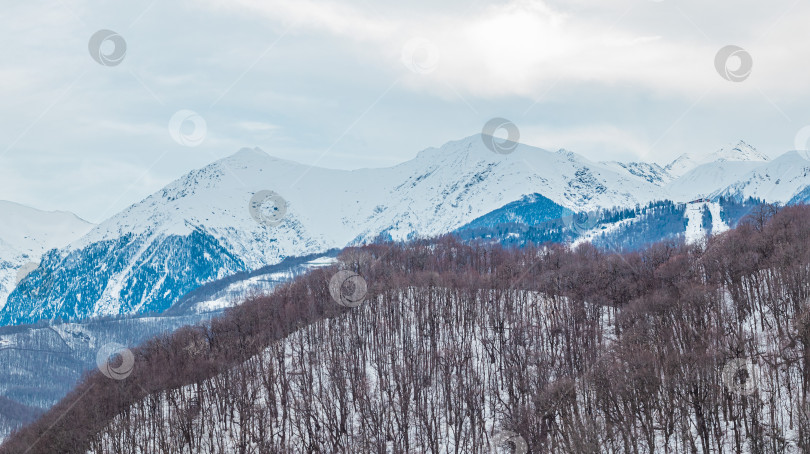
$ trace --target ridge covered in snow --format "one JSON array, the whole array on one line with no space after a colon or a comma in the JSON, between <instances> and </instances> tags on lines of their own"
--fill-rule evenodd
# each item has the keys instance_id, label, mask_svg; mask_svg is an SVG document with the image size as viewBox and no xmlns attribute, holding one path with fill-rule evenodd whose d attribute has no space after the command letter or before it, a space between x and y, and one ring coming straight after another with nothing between
<instances>
[{"instance_id":1,"label":"ridge covered in snow","mask_svg":"<svg viewBox=\"0 0 810 454\"><path fill-rule=\"evenodd\" d=\"M41 256L48 250L65 246L89 232L94 225L69 212L61 211L43 211L13 202L0 200L0 310L5 304L8 296L23 273L30 270L38 264Z\"/></svg>"},{"instance_id":2,"label":"ridge covered in snow","mask_svg":"<svg viewBox=\"0 0 810 454\"><path fill-rule=\"evenodd\" d=\"M807 152L799 151L790 151L780 156L772 161L756 167L740 177L737 181L718 191L717 195L740 198L757 197L769 201L787 203L810 185L810 160Z\"/></svg>"},{"instance_id":3,"label":"ridge covered in snow","mask_svg":"<svg viewBox=\"0 0 810 454\"><path fill-rule=\"evenodd\" d=\"M295 227L295 232L304 234L314 243L340 246L386 233L394 239L440 234L528 194L539 193L567 208L581 210L617 205L632 205L659 198L665 195L655 185L616 171L611 166L592 162L572 152L555 153L521 144L511 155L498 155L486 149L477 135L420 152L415 159L391 168L346 171L311 167L273 157L258 149L244 149L234 155L188 174L101 224L69 248L73 250L128 234L187 235L199 228L216 232L252 232L253 236L271 235L279 241ZM288 210L281 225L271 229L257 223L250 215L248 207L252 195L262 190L272 190L286 201ZM264 264L264 249L239 249L251 266Z\"/></svg>"},{"instance_id":4,"label":"ridge covered in snow","mask_svg":"<svg viewBox=\"0 0 810 454\"><path fill-rule=\"evenodd\" d=\"M61 247L82 236L90 231L95 226L70 212L62 211L43 211L20 204L8 201L0 200L0 227L0 241L5 245L21 253L36 256L51 248Z\"/></svg>"},{"instance_id":5,"label":"ridge covered in snow","mask_svg":"<svg viewBox=\"0 0 810 454\"><path fill-rule=\"evenodd\" d=\"M571 210L588 210L606 206L631 206L664 196L658 186L570 152L552 152L521 144L510 155L492 153L477 135L420 152L415 159L390 168L347 171L312 167L272 157L258 149L247 149L192 172L100 224L82 238L48 257L9 297L9 304L0 314L0 323L23 323L51 317L73 318L164 310L180 297L201 284L238 272L280 262L284 257L306 255L382 237L398 240L444 234L525 195L538 193ZM249 208L255 195L269 190L283 200L285 211L278 223L259 223Z\"/></svg>"},{"instance_id":6,"label":"ridge covered in snow","mask_svg":"<svg viewBox=\"0 0 810 454\"><path fill-rule=\"evenodd\" d=\"M735 144L731 144L712 153L707 155L701 155L690 153L684 153L666 166L664 167L664 171L673 178L679 178L696 168L703 165L722 162L744 162L759 163L766 162L770 160L768 156L760 152L752 146L741 140Z\"/></svg>"},{"instance_id":7,"label":"ridge covered in snow","mask_svg":"<svg viewBox=\"0 0 810 454\"><path fill-rule=\"evenodd\" d=\"M378 239L402 240L445 234L526 197L543 197L547 204L578 212L617 207L633 207L667 199L679 202L718 196L757 197L784 203L808 191L807 169L810 164L803 153L786 154L773 161L743 141L702 157L685 154L665 167L647 163L594 162L566 149L553 152L519 143L509 154L493 153L477 135L421 151L414 159L389 168L337 170L314 167L273 157L259 149L246 149L187 174L157 192L101 223L80 239L46 256L41 266L12 291L6 309L0 312L0 324L21 323L56 317L70 318L164 310L185 294L205 283L235 273L277 263L286 257L306 255ZM263 205L250 212L256 196L272 193L272 213ZM273 222L256 222L268 216Z\"/></svg>"}]
</instances>

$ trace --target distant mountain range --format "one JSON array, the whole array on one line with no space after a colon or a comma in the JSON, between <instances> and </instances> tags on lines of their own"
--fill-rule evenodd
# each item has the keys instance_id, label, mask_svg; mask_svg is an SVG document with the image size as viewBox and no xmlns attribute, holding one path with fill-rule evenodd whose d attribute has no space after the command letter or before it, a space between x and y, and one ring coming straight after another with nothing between
<instances>
[{"instance_id":1,"label":"distant mountain range","mask_svg":"<svg viewBox=\"0 0 810 454\"><path fill-rule=\"evenodd\" d=\"M75 220L63 235L31 239L38 249L24 249L19 241L0 251L0 262L5 264L3 299L8 301L0 312L0 325L30 323L43 319L80 319L93 316L164 311L191 291L208 282L281 262L284 258L301 256L379 239L398 240L446 234L468 226L480 228L508 222L532 225L590 210L631 209L667 199L679 203L700 199L741 201L752 196L770 202L801 202L810 198L810 160L801 152L787 152L772 161L743 141L705 156L685 154L666 166L648 163L595 162L567 150L553 152L521 144L510 154L493 154L477 135L420 152L414 159L390 168L345 171L312 167L270 156L259 149L246 149L188 174L95 227L63 212L60 217ZM669 222L665 236L686 233L685 208L665 208L675 222ZM17 233L0 230L0 249L8 240L56 221L31 218L38 227L18 223ZM42 261L11 291L12 276L29 260L38 261ZM583 237L597 223L584 224L572 230Z\"/></svg>"}]
</instances>

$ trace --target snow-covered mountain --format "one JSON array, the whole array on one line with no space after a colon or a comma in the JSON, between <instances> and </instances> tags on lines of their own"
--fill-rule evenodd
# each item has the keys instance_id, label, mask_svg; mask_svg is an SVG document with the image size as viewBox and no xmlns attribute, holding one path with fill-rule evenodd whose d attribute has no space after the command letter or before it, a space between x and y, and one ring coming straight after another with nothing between
<instances>
[{"instance_id":1,"label":"snow-covered mountain","mask_svg":"<svg viewBox=\"0 0 810 454\"><path fill-rule=\"evenodd\" d=\"M540 194L565 208L582 211L605 206L631 206L664 197L660 186L567 151L551 152L521 144L509 155L491 153L478 135L420 152L415 159L391 168L344 171L312 167L272 157L258 149L243 149L236 154L188 174L104 222L66 248L46 254L40 267L30 274L10 296L0 316L0 324L16 324L57 317L75 319L91 316L166 310L178 298L206 282L278 262L286 257L309 254L383 237L397 240L443 234L528 194ZM268 190L284 199L284 217L260 224L249 208L254 196Z\"/></svg>"},{"instance_id":2,"label":"snow-covered mountain","mask_svg":"<svg viewBox=\"0 0 810 454\"><path fill-rule=\"evenodd\" d=\"M756 167L740 177L737 181L718 192L717 195L739 198L757 197L769 202L789 202L810 185L810 161L806 152L798 151L790 151L767 163ZM806 199L797 201L806 202Z\"/></svg>"},{"instance_id":3,"label":"snow-covered mountain","mask_svg":"<svg viewBox=\"0 0 810 454\"><path fill-rule=\"evenodd\" d=\"M68 212L62 211L43 211L12 202L0 200L0 310L5 304L8 296L23 275L37 266L41 256L48 250L65 246L89 232L93 225Z\"/></svg>"},{"instance_id":4,"label":"snow-covered mountain","mask_svg":"<svg viewBox=\"0 0 810 454\"><path fill-rule=\"evenodd\" d=\"M736 145L730 145L715 152L704 156L699 156L687 153L682 155L664 168L673 179L664 186L665 191L671 200L683 202L719 194L726 188L741 181L750 172L768 163L768 157L743 141L739 141Z\"/></svg>"},{"instance_id":5,"label":"snow-covered mountain","mask_svg":"<svg viewBox=\"0 0 810 454\"><path fill-rule=\"evenodd\" d=\"M713 194L739 181L749 172L768 162L769 158L744 141L740 141L735 144L731 144L712 153L706 154L684 153L664 167L654 163L638 162L623 163L619 162L606 162L609 166L664 188L667 198L683 202Z\"/></svg>"},{"instance_id":6,"label":"snow-covered mountain","mask_svg":"<svg viewBox=\"0 0 810 454\"><path fill-rule=\"evenodd\" d=\"M104 222L68 246L45 254L41 266L29 274L9 296L7 306L0 313L0 324L13 324L53 318L79 319L89 316L162 311L199 285L233 274L275 264L287 257L303 256L381 238L399 240L443 234L468 226L486 229L491 222L541 222L559 214L617 207L631 208L656 201L686 202L698 198L755 196L785 203L807 189L807 159L800 153L787 154L772 162L744 141L704 156L684 155L665 167L646 163L594 162L567 150L552 152L522 144L509 154L492 153L477 135L420 152L414 159L393 167L347 171L313 167L273 157L258 149L247 149L188 174Z\"/></svg>"},{"instance_id":7,"label":"snow-covered mountain","mask_svg":"<svg viewBox=\"0 0 810 454\"><path fill-rule=\"evenodd\" d=\"M729 145L710 154L702 155L690 153L684 153L662 169L673 179L680 178L692 170L700 166L708 164L724 162L750 162L759 163L769 161L769 157L757 150L752 146L743 141L739 141L738 143Z\"/></svg>"},{"instance_id":8,"label":"snow-covered mountain","mask_svg":"<svg viewBox=\"0 0 810 454\"><path fill-rule=\"evenodd\" d=\"M733 161L718 161L698 166L670 183L664 187L665 191L670 199L675 201L684 202L699 198L708 197L740 181L747 174L763 164L759 162Z\"/></svg>"}]
</instances>

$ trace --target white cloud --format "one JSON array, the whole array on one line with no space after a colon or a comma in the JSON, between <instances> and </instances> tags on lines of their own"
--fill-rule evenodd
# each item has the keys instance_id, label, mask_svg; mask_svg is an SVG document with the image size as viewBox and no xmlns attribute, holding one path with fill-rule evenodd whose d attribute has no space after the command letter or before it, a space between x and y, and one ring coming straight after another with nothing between
<instances>
[{"instance_id":1,"label":"white cloud","mask_svg":"<svg viewBox=\"0 0 810 454\"><path fill-rule=\"evenodd\" d=\"M362 39L368 39L379 38L388 34L390 30L385 22L373 18L364 10L345 3L329 1L297 0L293 1L285 0L209 0L209 4L217 8L239 12L240 9L253 13L261 14L270 19L282 22L293 27L308 27L339 35Z\"/></svg>"},{"instance_id":2,"label":"white cloud","mask_svg":"<svg viewBox=\"0 0 810 454\"><path fill-rule=\"evenodd\" d=\"M164 2L105 3L79 0L55 3L21 2L8 5L0 19L4 63L0 73L0 174L0 197L45 207L70 209L91 220L100 221L103 206L125 207L187 171L251 145L282 157L332 167L353 168L402 162L423 148L477 133L489 117L507 117L520 126L524 142L553 149L568 148L595 159L645 159L665 162L685 151L708 151L741 138L774 155L793 146L795 132L810 122L806 76L810 69L810 41L804 40L810 5L792 0L753 2L689 0L520 0L376 2L372 0L219 0ZM102 67L88 56L88 37L101 28L118 31L127 41L128 53L120 67ZM177 145L168 134L168 119L179 109L194 110L207 120L206 142L192 150ZM714 69L715 52L729 43L749 50L755 63L750 78L740 84L723 80ZM438 64L415 74L402 64L402 47L414 37L425 37L438 48Z\"/></svg>"},{"instance_id":3,"label":"white cloud","mask_svg":"<svg viewBox=\"0 0 810 454\"><path fill-rule=\"evenodd\" d=\"M651 160L649 154L651 144L640 139L630 132L608 124L598 124L579 127L567 128L553 127L546 125L522 125L521 130L521 137L528 143L551 151L555 151L562 148L582 154L593 161L628 160L643 158Z\"/></svg>"},{"instance_id":4,"label":"white cloud","mask_svg":"<svg viewBox=\"0 0 810 454\"><path fill-rule=\"evenodd\" d=\"M584 8L553 6L542 0L516 0L475 8L461 8L451 13L416 16L375 15L350 3L299 1L218 0L218 4L239 7L261 14L268 20L291 24L298 30L307 28L327 32L361 42L366 50L368 64L377 65L384 61L390 69L401 70L399 48L415 36L424 36L440 49L442 58L438 70L418 79L412 77L410 86L443 93L447 84L474 96L493 97L513 95L533 97L544 93L549 83L585 81L609 85L619 83L633 84L655 91L674 91L686 94L700 93L712 88L730 88L714 71L714 54L728 42L707 40L707 33L725 29L732 17L738 22L755 19L756 10L747 18L742 7L727 1L728 8L710 10L719 25L704 31L691 16L708 10L689 7L703 4L694 1L675 4L641 2L648 12L660 19L660 33L652 33L638 3L620 0L604 2L595 11ZM785 77L773 77L799 67L810 71L810 60L793 58L769 43L775 41L797 46L804 22L791 19L771 16L756 23L762 28L774 23L781 25L771 30L767 41L752 42L749 51L756 56L759 88L808 92L810 87L792 76L788 78L792 83L785 85ZM754 85L734 87L746 91L756 91ZM672 33L673 22L679 25L680 33ZM701 17L704 23L712 18Z\"/></svg>"},{"instance_id":5,"label":"white cloud","mask_svg":"<svg viewBox=\"0 0 810 454\"><path fill-rule=\"evenodd\" d=\"M247 131L255 133L256 132L260 132L264 133L276 131L281 128L279 126L274 124L257 121L245 121L237 123L238 127L239 127Z\"/></svg>"}]
</instances>

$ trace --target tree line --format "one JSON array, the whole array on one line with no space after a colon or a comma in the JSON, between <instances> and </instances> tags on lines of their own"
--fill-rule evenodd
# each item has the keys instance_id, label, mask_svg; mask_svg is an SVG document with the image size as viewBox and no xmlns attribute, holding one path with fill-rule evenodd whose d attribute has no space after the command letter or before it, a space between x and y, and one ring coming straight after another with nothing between
<instances>
[{"instance_id":1,"label":"tree line","mask_svg":"<svg viewBox=\"0 0 810 454\"><path fill-rule=\"evenodd\" d=\"M130 377L114 381L99 373L89 374L71 394L36 422L11 435L0 452L237 453L327 452L332 453L449 453L492 452L502 442L501 452L639 453L810 452L810 409L807 405L810 368L810 207L761 207L735 229L711 238L704 246L670 240L633 253L615 254L586 245L572 250L559 244L513 249L460 243L451 237L403 244L378 244L344 250L336 267L315 270L265 296L253 298L206 324L184 328L132 349L136 363ZM340 305L329 295L329 281L339 267L363 276L368 288L365 303L353 309Z\"/></svg>"}]
</instances>

